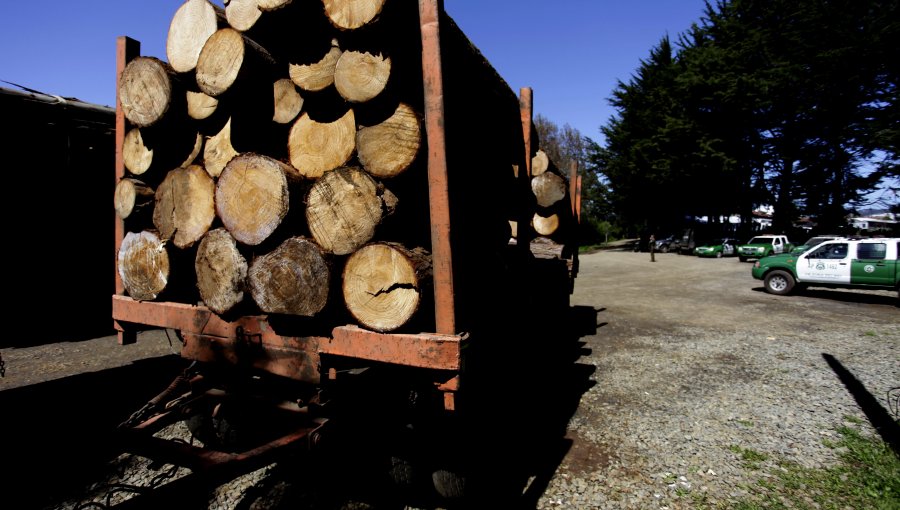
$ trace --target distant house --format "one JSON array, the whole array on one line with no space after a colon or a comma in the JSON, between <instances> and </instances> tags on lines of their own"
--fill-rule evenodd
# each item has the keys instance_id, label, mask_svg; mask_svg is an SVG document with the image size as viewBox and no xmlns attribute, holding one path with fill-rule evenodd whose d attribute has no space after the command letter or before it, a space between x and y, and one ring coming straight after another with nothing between
<instances>
[{"instance_id":1,"label":"distant house","mask_svg":"<svg viewBox=\"0 0 900 510\"><path fill-rule=\"evenodd\" d=\"M882 214L867 216L852 217L848 218L850 226L860 232L873 233L887 233L896 232L900 226L900 222L898 222L895 214L887 212Z\"/></svg>"}]
</instances>

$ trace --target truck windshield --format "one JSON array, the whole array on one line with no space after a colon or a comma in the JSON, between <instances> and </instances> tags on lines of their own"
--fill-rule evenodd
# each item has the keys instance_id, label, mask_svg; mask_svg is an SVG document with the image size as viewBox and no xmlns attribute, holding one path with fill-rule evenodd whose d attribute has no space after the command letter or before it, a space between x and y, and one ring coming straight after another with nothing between
<instances>
[{"instance_id":1,"label":"truck windshield","mask_svg":"<svg viewBox=\"0 0 900 510\"><path fill-rule=\"evenodd\" d=\"M747 244L768 244L772 243L770 238L760 237L755 237L749 240Z\"/></svg>"}]
</instances>

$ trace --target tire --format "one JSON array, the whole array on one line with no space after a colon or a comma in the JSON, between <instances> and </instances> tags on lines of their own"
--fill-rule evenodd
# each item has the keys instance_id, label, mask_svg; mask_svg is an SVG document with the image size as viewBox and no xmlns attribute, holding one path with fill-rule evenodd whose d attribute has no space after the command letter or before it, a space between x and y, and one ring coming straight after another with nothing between
<instances>
[{"instance_id":1,"label":"tire","mask_svg":"<svg viewBox=\"0 0 900 510\"><path fill-rule=\"evenodd\" d=\"M660 253L668 253L669 249L670 248L666 245L663 245L660 249Z\"/></svg>"},{"instance_id":2,"label":"tire","mask_svg":"<svg viewBox=\"0 0 900 510\"><path fill-rule=\"evenodd\" d=\"M764 279L765 290L771 294L780 295L786 295L790 293L794 287L796 282L792 275L786 271L774 270L767 274Z\"/></svg>"},{"instance_id":3,"label":"tire","mask_svg":"<svg viewBox=\"0 0 900 510\"><path fill-rule=\"evenodd\" d=\"M723 254L721 251L717 251L715 255L716 258L722 258Z\"/></svg>"}]
</instances>

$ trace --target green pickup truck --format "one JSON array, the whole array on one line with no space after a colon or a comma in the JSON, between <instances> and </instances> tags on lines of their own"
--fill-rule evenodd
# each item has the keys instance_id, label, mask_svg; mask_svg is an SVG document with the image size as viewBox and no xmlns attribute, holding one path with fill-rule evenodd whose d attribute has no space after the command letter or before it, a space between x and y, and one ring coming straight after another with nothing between
<instances>
[{"instance_id":1,"label":"green pickup truck","mask_svg":"<svg viewBox=\"0 0 900 510\"><path fill-rule=\"evenodd\" d=\"M737 254L741 262L744 262L751 258L758 259L774 254L789 253L793 246L785 235L760 235L751 238L747 243L737 246Z\"/></svg>"},{"instance_id":2,"label":"green pickup truck","mask_svg":"<svg viewBox=\"0 0 900 510\"><path fill-rule=\"evenodd\" d=\"M825 242L798 254L787 253L761 258L754 265L751 271L753 278L763 281L767 292L779 295L789 294L795 287L808 285L837 288L852 288L897 291L900 298L900 265L898 261L900 238L882 238L855 240L843 238Z\"/></svg>"}]
</instances>

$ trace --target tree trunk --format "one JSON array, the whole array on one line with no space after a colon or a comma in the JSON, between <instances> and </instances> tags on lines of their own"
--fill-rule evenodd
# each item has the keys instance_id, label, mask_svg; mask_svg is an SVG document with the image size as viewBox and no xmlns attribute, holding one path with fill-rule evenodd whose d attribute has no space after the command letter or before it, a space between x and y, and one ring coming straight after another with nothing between
<instances>
[{"instance_id":1,"label":"tree trunk","mask_svg":"<svg viewBox=\"0 0 900 510\"><path fill-rule=\"evenodd\" d=\"M180 100L184 98L184 90L170 65L154 57L141 56L134 59L128 63L123 71L119 81L119 99L126 119L137 127L148 127L157 123L171 110L175 110L172 105L174 100Z\"/></svg>"},{"instance_id":2,"label":"tree trunk","mask_svg":"<svg viewBox=\"0 0 900 510\"><path fill-rule=\"evenodd\" d=\"M335 72L336 65L343 52L338 45L338 41L334 39L331 46L321 59L308 62L291 62L289 65L289 74L292 81L303 90L313 92L322 90L334 84Z\"/></svg>"},{"instance_id":3,"label":"tree trunk","mask_svg":"<svg viewBox=\"0 0 900 510\"><path fill-rule=\"evenodd\" d=\"M139 180L127 178L122 178L116 185L114 197L114 204L117 215L122 219L128 218L131 214L137 210L141 210L154 203L154 190Z\"/></svg>"},{"instance_id":4,"label":"tree trunk","mask_svg":"<svg viewBox=\"0 0 900 510\"><path fill-rule=\"evenodd\" d=\"M353 110L348 110L343 116L332 122L318 122L312 119L308 113L303 113L291 128L288 139L288 151L291 164L304 178L319 178L325 173L348 163L355 149L356 143L356 128Z\"/></svg>"},{"instance_id":5,"label":"tree trunk","mask_svg":"<svg viewBox=\"0 0 900 510\"><path fill-rule=\"evenodd\" d=\"M200 165L192 165L186 168L178 168L169 172L156 191L153 223L158 230L161 238L165 240L173 239L174 244L181 249L192 246L209 230L215 217L214 195L216 186L213 180Z\"/></svg>"},{"instance_id":6,"label":"tree trunk","mask_svg":"<svg viewBox=\"0 0 900 510\"><path fill-rule=\"evenodd\" d=\"M211 177L218 178L226 166L234 157L238 156L238 152L233 147L231 143L231 119L229 119L219 133L207 139L204 149L204 167Z\"/></svg>"},{"instance_id":7,"label":"tree trunk","mask_svg":"<svg viewBox=\"0 0 900 510\"><path fill-rule=\"evenodd\" d=\"M276 63L266 50L233 28L225 28L217 31L207 40L199 56L196 68L196 81L202 92L214 97L222 95L241 80L269 81Z\"/></svg>"},{"instance_id":8,"label":"tree trunk","mask_svg":"<svg viewBox=\"0 0 900 510\"><path fill-rule=\"evenodd\" d=\"M366 102L376 97L384 90L391 75L391 59L379 53L374 55L368 52L352 51L344 51L336 63L334 77L335 86L340 95L348 101L354 103Z\"/></svg>"},{"instance_id":9,"label":"tree trunk","mask_svg":"<svg viewBox=\"0 0 900 510\"><path fill-rule=\"evenodd\" d=\"M359 28L371 22L381 13L385 0L323 0L326 14L334 26L342 30L350 30Z\"/></svg>"},{"instance_id":10,"label":"tree trunk","mask_svg":"<svg viewBox=\"0 0 900 510\"><path fill-rule=\"evenodd\" d=\"M358 158L363 167L371 174L380 178L388 178L397 176L406 170L414 161L420 149L422 142L421 124L419 116L409 105L401 103L390 117L381 123L368 127L360 127L357 133L356 140Z\"/></svg>"},{"instance_id":11,"label":"tree trunk","mask_svg":"<svg viewBox=\"0 0 900 510\"><path fill-rule=\"evenodd\" d=\"M165 243L153 232L144 231L139 233L128 232L123 239L118 254L118 271L127 292L129 296L136 300L154 300L165 288L169 278L170 267L168 254L165 247Z\"/></svg>"},{"instance_id":12,"label":"tree trunk","mask_svg":"<svg viewBox=\"0 0 900 510\"><path fill-rule=\"evenodd\" d=\"M385 208L384 191L365 171L356 167L343 167L327 173L314 183L307 196L306 220L313 237L325 251L339 255L345 255L353 252L372 239L376 226L381 223Z\"/></svg>"},{"instance_id":13,"label":"tree trunk","mask_svg":"<svg viewBox=\"0 0 900 510\"><path fill-rule=\"evenodd\" d=\"M327 303L330 285L330 269L321 249L313 242L302 237L291 237L273 251L254 260L250 266L248 280L252 297L263 312L305 316L313 316L322 310Z\"/></svg>"},{"instance_id":14,"label":"tree trunk","mask_svg":"<svg viewBox=\"0 0 900 510\"><path fill-rule=\"evenodd\" d=\"M297 116L301 110L304 102L303 98L297 90L295 84L288 78L278 79L274 84L274 115L273 119L276 123L285 124L292 122Z\"/></svg>"},{"instance_id":15,"label":"tree trunk","mask_svg":"<svg viewBox=\"0 0 900 510\"><path fill-rule=\"evenodd\" d=\"M178 9L170 22L166 44L166 52L169 63L176 72L183 73L193 71L196 67L199 56L203 46L209 37L219 29L227 26L225 12L222 8L212 4L207 0L187 0Z\"/></svg>"},{"instance_id":16,"label":"tree trunk","mask_svg":"<svg viewBox=\"0 0 900 510\"><path fill-rule=\"evenodd\" d=\"M565 180L560 176L551 172L544 172L532 179L531 182L532 191L535 195L537 204L541 207L547 208L552 206L564 198L567 194L568 186Z\"/></svg>"},{"instance_id":17,"label":"tree trunk","mask_svg":"<svg viewBox=\"0 0 900 510\"><path fill-rule=\"evenodd\" d=\"M201 297L206 306L218 314L226 313L243 300L248 270L247 261L239 251L235 240L224 227L209 231L200 242L195 260L195 271L197 279L197 286Z\"/></svg>"},{"instance_id":18,"label":"tree trunk","mask_svg":"<svg viewBox=\"0 0 900 510\"><path fill-rule=\"evenodd\" d=\"M392 331L406 324L413 316L419 308L423 286L430 286L432 263L430 254L422 249L409 250L396 243L375 243L364 246L348 257L343 273L342 290L347 309L362 326L379 332Z\"/></svg>"},{"instance_id":19,"label":"tree trunk","mask_svg":"<svg viewBox=\"0 0 900 510\"><path fill-rule=\"evenodd\" d=\"M218 216L224 225L235 239L244 244L254 246L268 238L286 216L289 208L289 197L286 173L290 171L287 165L267 156L254 154L243 154L237 156L230 161L218 179L215 194L215 205Z\"/></svg>"}]
</instances>

